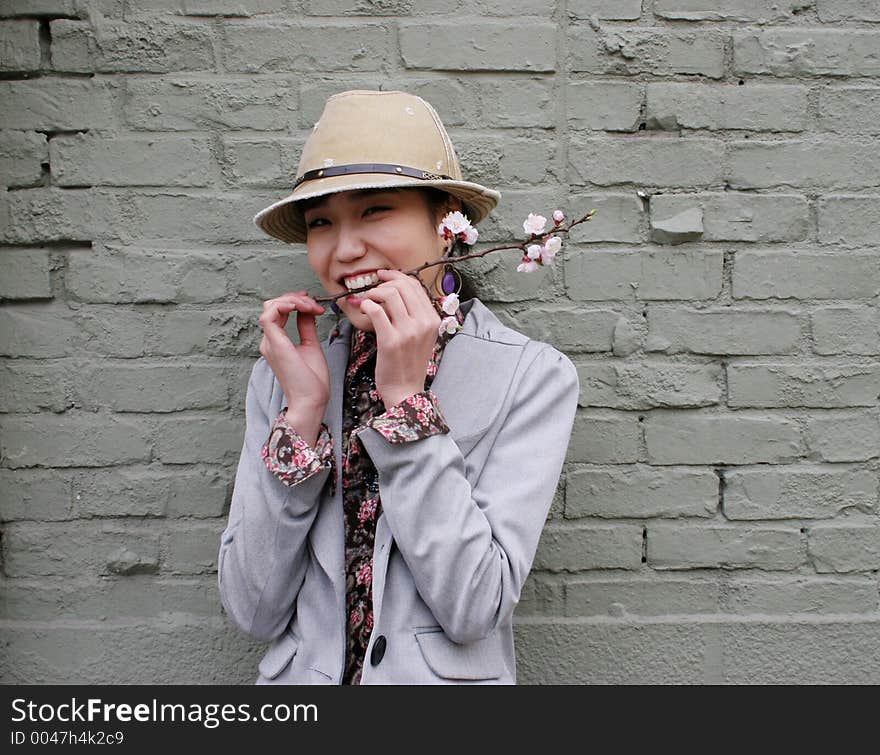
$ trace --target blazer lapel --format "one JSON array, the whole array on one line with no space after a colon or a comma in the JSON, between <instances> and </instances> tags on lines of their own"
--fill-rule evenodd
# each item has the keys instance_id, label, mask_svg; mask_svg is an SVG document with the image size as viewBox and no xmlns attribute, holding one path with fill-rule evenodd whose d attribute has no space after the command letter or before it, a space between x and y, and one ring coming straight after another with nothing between
<instances>
[{"instance_id":1,"label":"blazer lapel","mask_svg":"<svg viewBox=\"0 0 880 755\"><path fill-rule=\"evenodd\" d=\"M344 524L341 477L342 463L342 405L345 374L348 360L352 327L350 321L343 319L340 323L340 335L324 346L330 376L331 396L324 418L333 439L336 480L336 490L333 498L324 497L319 504L320 508L309 535L314 554L334 584L338 599L344 607Z\"/></svg>"}]
</instances>

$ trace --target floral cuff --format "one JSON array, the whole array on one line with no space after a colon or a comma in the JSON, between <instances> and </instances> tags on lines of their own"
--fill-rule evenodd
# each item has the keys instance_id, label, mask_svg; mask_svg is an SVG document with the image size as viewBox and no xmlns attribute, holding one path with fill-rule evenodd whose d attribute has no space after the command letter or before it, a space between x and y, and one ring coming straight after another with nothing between
<instances>
[{"instance_id":1,"label":"floral cuff","mask_svg":"<svg viewBox=\"0 0 880 755\"><path fill-rule=\"evenodd\" d=\"M440 411L437 396L429 389L411 395L367 422L367 426L374 428L391 443L403 443L421 439L437 434L447 433L449 429Z\"/></svg>"},{"instance_id":2,"label":"floral cuff","mask_svg":"<svg viewBox=\"0 0 880 755\"><path fill-rule=\"evenodd\" d=\"M333 440L326 424L322 423L320 431L313 449L285 419L286 410L282 410L272 427L269 439L263 447L261 455L269 471L287 486L293 486L314 475L322 469L333 467Z\"/></svg>"}]
</instances>

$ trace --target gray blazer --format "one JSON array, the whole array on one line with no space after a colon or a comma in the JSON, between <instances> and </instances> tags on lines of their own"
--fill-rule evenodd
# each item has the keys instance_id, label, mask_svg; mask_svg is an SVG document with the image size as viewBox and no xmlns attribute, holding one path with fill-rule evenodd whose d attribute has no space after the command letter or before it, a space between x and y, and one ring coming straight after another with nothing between
<instances>
[{"instance_id":1,"label":"gray blazer","mask_svg":"<svg viewBox=\"0 0 880 755\"><path fill-rule=\"evenodd\" d=\"M451 432L393 445L373 428L361 428L358 435L377 470L383 512L377 522L373 561L374 625L362 674L362 684L516 683L512 619L560 476L580 392L576 369L565 355L504 325L478 298L461 304L466 317L463 328L447 344L432 386ZM255 364L247 391L245 441L236 477L228 524L220 539L219 586L223 607L238 627L259 641L273 641L259 665L257 684L339 684L344 670L346 635L342 484L331 498L328 469L290 488L266 470L260 454L273 421L287 401L267 362L262 358ZM324 418L334 439L336 471L341 470L342 392L352 327L345 318L339 337L322 343L330 370L331 398Z\"/></svg>"}]
</instances>

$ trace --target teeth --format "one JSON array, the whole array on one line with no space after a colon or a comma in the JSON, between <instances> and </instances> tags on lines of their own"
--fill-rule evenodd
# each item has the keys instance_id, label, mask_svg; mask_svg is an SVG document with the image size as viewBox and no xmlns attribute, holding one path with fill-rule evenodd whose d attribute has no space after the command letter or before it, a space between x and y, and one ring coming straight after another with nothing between
<instances>
[{"instance_id":1,"label":"teeth","mask_svg":"<svg viewBox=\"0 0 880 755\"><path fill-rule=\"evenodd\" d=\"M377 274L374 273L369 275L363 275L344 279L344 283L349 290L351 290L359 288L379 282L379 278Z\"/></svg>"}]
</instances>

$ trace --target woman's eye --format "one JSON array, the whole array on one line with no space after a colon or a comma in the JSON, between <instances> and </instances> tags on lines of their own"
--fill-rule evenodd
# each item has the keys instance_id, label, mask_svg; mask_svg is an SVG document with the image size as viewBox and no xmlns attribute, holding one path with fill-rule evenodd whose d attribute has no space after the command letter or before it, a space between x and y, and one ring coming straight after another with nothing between
<instances>
[{"instance_id":1,"label":"woman's eye","mask_svg":"<svg viewBox=\"0 0 880 755\"><path fill-rule=\"evenodd\" d=\"M379 212L390 210L392 208L385 206L372 206L366 209L364 214L373 214Z\"/></svg>"},{"instance_id":2,"label":"woman's eye","mask_svg":"<svg viewBox=\"0 0 880 755\"><path fill-rule=\"evenodd\" d=\"M306 222L307 228L312 228L320 226L325 224L328 222L325 218L317 217L319 218L314 218Z\"/></svg>"}]
</instances>

